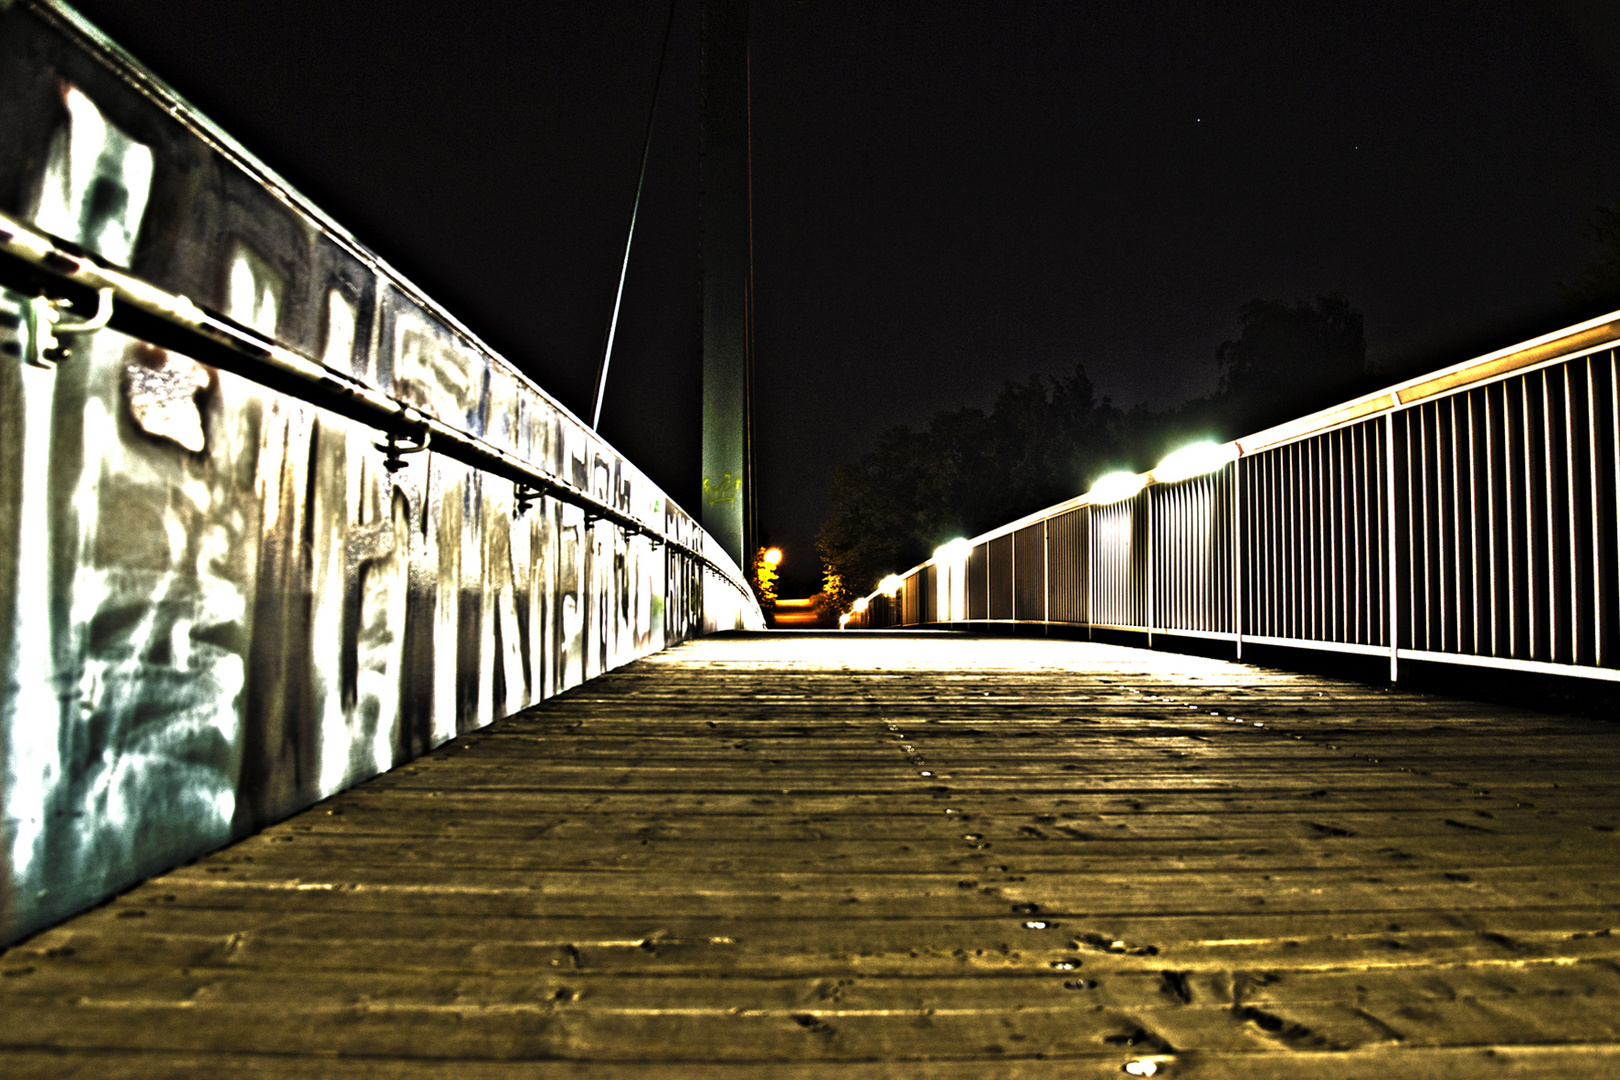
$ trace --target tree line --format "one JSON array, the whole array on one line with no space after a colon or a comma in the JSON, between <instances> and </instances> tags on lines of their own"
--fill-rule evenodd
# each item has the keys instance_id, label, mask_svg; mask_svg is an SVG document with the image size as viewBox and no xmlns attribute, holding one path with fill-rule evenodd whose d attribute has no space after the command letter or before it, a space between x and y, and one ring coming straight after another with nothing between
<instances>
[{"instance_id":1,"label":"tree line","mask_svg":"<svg viewBox=\"0 0 1620 1080\"><path fill-rule=\"evenodd\" d=\"M1252 300L1240 308L1241 333L1215 350L1221 376L1216 392L1165 410L1117 407L1106 397L1098 398L1082 364L1059 379L1037 377L1005 384L988 413L974 406L938 414L925 428L891 427L860 460L836 468L832 482L833 513L818 532L817 543L824 567L824 604L838 611L873 589L882 576L916 565L953 536L972 536L1083 492L1099 477L1114 470L1143 471L1198 436L1225 441L1331 405L1415 372L1369 370L1362 315L1346 298L1331 294L1300 300ZM1558 302L1521 335L1527 337L1620 308L1620 203L1595 208L1581 236L1597 250L1569 281L1558 284Z\"/></svg>"},{"instance_id":2,"label":"tree line","mask_svg":"<svg viewBox=\"0 0 1620 1080\"><path fill-rule=\"evenodd\" d=\"M886 431L860 460L837 467L831 480L832 515L818 531L817 546L823 563L825 604L842 612L855 597L869 593L883 576L923 562L939 544L957 536L970 536L1085 492L1098 477L1115 470L1144 471L1196 434L1222 441L1331 405L1372 387L1361 313L1343 297L1334 293L1305 300L1252 300L1240 309L1241 332L1216 350L1222 377L1216 392L1163 411L1139 405L1124 411L1106 397L1099 398L1082 364L1061 378L1038 377L1005 383L991 408L966 407L937 414L923 430L900 425Z\"/></svg>"}]
</instances>

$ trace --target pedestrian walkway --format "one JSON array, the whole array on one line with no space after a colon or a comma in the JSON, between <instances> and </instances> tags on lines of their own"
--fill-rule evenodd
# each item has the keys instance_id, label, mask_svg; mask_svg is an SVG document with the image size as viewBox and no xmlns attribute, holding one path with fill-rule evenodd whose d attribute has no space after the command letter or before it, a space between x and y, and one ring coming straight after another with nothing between
<instances>
[{"instance_id":1,"label":"pedestrian walkway","mask_svg":"<svg viewBox=\"0 0 1620 1080\"><path fill-rule=\"evenodd\" d=\"M925 634L744 634L696 641L635 663L349 792L0 953L0 1074L10 1077L348 1077L1013 1078L1145 1075L1216 1078L1620 1076L1620 732L1612 726L1189 657L1085 643Z\"/></svg>"}]
</instances>

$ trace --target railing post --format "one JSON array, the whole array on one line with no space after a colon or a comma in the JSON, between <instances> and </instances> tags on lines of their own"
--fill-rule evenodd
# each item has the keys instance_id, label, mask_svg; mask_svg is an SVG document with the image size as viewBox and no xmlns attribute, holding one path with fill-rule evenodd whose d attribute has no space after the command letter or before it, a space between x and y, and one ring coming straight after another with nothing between
<instances>
[{"instance_id":1,"label":"railing post","mask_svg":"<svg viewBox=\"0 0 1620 1080\"><path fill-rule=\"evenodd\" d=\"M1231 528L1231 549L1233 588L1233 622L1235 637L1236 659L1241 661L1243 654L1243 572L1245 548L1242 543L1242 460L1240 456L1232 462L1233 474Z\"/></svg>"},{"instance_id":2,"label":"railing post","mask_svg":"<svg viewBox=\"0 0 1620 1080\"><path fill-rule=\"evenodd\" d=\"M1043 615L1044 633L1049 636L1050 630L1050 604L1052 585L1050 571L1050 548L1049 519L1043 519L1042 523L1043 535Z\"/></svg>"},{"instance_id":3,"label":"railing post","mask_svg":"<svg viewBox=\"0 0 1620 1080\"><path fill-rule=\"evenodd\" d=\"M1146 608L1144 621L1146 625L1148 649L1153 647L1153 630L1155 618L1154 604L1155 600L1155 571L1153 557L1153 524L1152 515L1153 487L1144 488L1142 501L1144 520L1144 531L1146 590Z\"/></svg>"},{"instance_id":4,"label":"railing post","mask_svg":"<svg viewBox=\"0 0 1620 1080\"><path fill-rule=\"evenodd\" d=\"M1397 560L1398 556L1398 536L1395 450L1396 446L1395 427L1396 410L1392 408L1385 416L1386 486L1387 572L1387 592L1386 611L1391 683L1398 681L1399 588ZM1391 396L1399 406L1399 398L1392 391Z\"/></svg>"},{"instance_id":5,"label":"railing post","mask_svg":"<svg viewBox=\"0 0 1620 1080\"><path fill-rule=\"evenodd\" d=\"M1094 508L1088 503L1086 507L1087 530L1086 535L1086 556L1088 564L1088 573L1085 587L1086 621L1088 641L1093 639L1093 629L1095 605L1096 559L1096 536Z\"/></svg>"}]
</instances>

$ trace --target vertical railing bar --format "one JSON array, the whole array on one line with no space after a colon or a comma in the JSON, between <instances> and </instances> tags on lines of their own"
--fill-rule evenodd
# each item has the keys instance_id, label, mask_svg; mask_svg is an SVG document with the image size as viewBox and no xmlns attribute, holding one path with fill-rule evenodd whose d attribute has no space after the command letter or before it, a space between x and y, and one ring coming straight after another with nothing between
<instances>
[{"instance_id":1,"label":"vertical railing bar","mask_svg":"<svg viewBox=\"0 0 1620 1080\"><path fill-rule=\"evenodd\" d=\"M1313 640L1321 641L1332 640L1332 623L1336 601L1333 577L1334 538L1331 517L1332 467L1332 434L1326 433L1314 439L1313 496L1313 518L1317 532L1311 545L1315 553L1314 593L1317 598L1317 612L1313 627Z\"/></svg>"},{"instance_id":2,"label":"vertical railing bar","mask_svg":"<svg viewBox=\"0 0 1620 1080\"><path fill-rule=\"evenodd\" d=\"M1425 405L1418 405L1408 413L1407 431L1408 499L1409 527L1412 531L1409 541L1408 601L1411 643L1413 648L1427 649L1427 639L1418 635L1419 608L1419 575L1424 572L1425 562L1420 556L1420 543L1426 559L1426 532L1422 527L1428 521L1425 502L1426 488L1422 481L1425 443L1424 436ZM1423 618L1427 618L1427 578L1423 582Z\"/></svg>"},{"instance_id":3,"label":"vertical railing bar","mask_svg":"<svg viewBox=\"0 0 1620 1080\"><path fill-rule=\"evenodd\" d=\"M1479 465L1476 414L1479 408L1480 390L1468 390L1464 398L1464 411L1467 427L1467 465L1464 477L1467 483L1469 519L1469 575L1472 654L1481 655L1481 625L1482 612L1488 609L1488 604L1482 603L1481 594L1483 580L1480 572L1479 487L1481 470Z\"/></svg>"},{"instance_id":4,"label":"vertical railing bar","mask_svg":"<svg viewBox=\"0 0 1620 1080\"><path fill-rule=\"evenodd\" d=\"M1017 564L1017 529L1009 534L1009 576L1010 580L1009 613L1009 621L1014 623L1018 621Z\"/></svg>"},{"instance_id":5,"label":"vertical railing bar","mask_svg":"<svg viewBox=\"0 0 1620 1080\"><path fill-rule=\"evenodd\" d=\"M1304 613L1301 584L1301 551L1302 531L1300 525L1300 500L1302 484L1301 447L1297 442L1290 445L1291 467L1291 482L1287 485L1288 511L1285 521L1289 530L1289 541L1287 549L1289 558L1286 593L1292 600L1288 633L1290 637L1301 638Z\"/></svg>"},{"instance_id":6,"label":"vertical railing bar","mask_svg":"<svg viewBox=\"0 0 1620 1080\"><path fill-rule=\"evenodd\" d=\"M1495 444L1495 424L1492 406L1494 386L1488 385L1481 392L1483 434L1485 446L1486 546L1487 603L1489 618L1489 655L1500 657L1498 600L1499 596L1496 515Z\"/></svg>"},{"instance_id":7,"label":"vertical railing bar","mask_svg":"<svg viewBox=\"0 0 1620 1080\"><path fill-rule=\"evenodd\" d=\"M1316 553L1315 584L1314 592L1317 598L1318 610L1313 629L1313 640L1323 641L1333 640L1333 624L1336 608L1336 591L1334 550L1335 540L1332 516L1333 466L1333 434L1325 433L1315 438L1313 518L1317 532L1311 546Z\"/></svg>"},{"instance_id":8,"label":"vertical railing bar","mask_svg":"<svg viewBox=\"0 0 1620 1080\"><path fill-rule=\"evenodd\" d=\"M1604 658L1603 617L1603 603L1601 516L1599 499L1598 468L1599 451L1597 430L1598 420L1595 385L1597 374L1590 354L1585 358L1587 401L1587 426L1589 499L1591 522L1590 594L1592 601L1592 656L1594 665L1602 666Z\"/></svg>"},{"instance_id":9,"label":"vertical railing bar","mask_svg":"<svg viewBox=\"0 0 1620 1080\"><path fill-rule=\"evenodd\" d=\"M1050 615L1052 584L1050 572L1050 518L1043 518L1041 523L1042 529L1043 586L1042 593L1042 604L1043 623L1050 625Z\"/></svg>"},{"instance_id":10,"label":"vertical railing bar","mask_svg":"<svg viewBox=\"0 0 1620 1080\"><path fill-rule=\"evenodd\" d=\"M1283 524L1281 504L1281 468L1287 449L1283 447L1267 453L1267 488L1268 554L1267 564L1268 576L1266 599L1268 611L1268 631L1270 636L1285 637L1283 618Z\"/></svg>"},{"instance_id":11,"label":"vertical railing bar","mask_svg":"<svg viewBox=\"0 0 1620 1080\"><path fill-rule=\"evenodd\" d=\"M1147 643L1150 650L1153 645L1153 632L1155 621L1154 605L1155 601L1155 585L1153 569L1153 560L1155 548L1152 531L1153 523L1153 488L1150 487L1143 492L1144 534L1146 546L1146 557L1144 561L1147 567L1146 602Z\"/></svg>"},{"instance_id":12,"label":"vertical railing bar","mask_svg":"<svg viewBox=\"0 0 1620 1080\"><path fill-rule=\"evenodd\" d=\"M1544 528L1546 541L1548 616L1548 647L1545 659L1555 663L1559 653L1559 630L1556 561L1556 540L1553 521L1554 503L1553 499L1554 485L1552 470L1552 417L1550 381L1547 368L1540 370L1542 394L1542 411L1543 475L1545 483Z\"/></svg>"},{"instance_id":13,"label":"vertical railing bar","mask_svg":"<svg viewBox=\"0 0 1620 1080\"><path fill-rule=\"evenodd\" d=\"M1387 499L1382 491L1387 472L1383 462L1384 439L1377 427L1369 426L1364 442L1363 473L1366 544L1374 554L1371 560L1376 576L1371 580L1368 597L1366 633L1371 644L1374 633L1385 633L1387 621L1388 579L1392 569L1386 563L1384 531Z\"/></svg>"},{"instance_id":14,"label":"vertical railing bar","mask_svg":"<svg viewBox=\"0 0 1620 1080\"><path fill-rule=\"evenodd\" d=\"M1318 475L1318 512L1323 534L1318 546L1323 551L1319 576L1323 610L1318 623L1318 640L1328 641L1336 640L1335 622L1338 606L1336 571L1336 528L1333 517L1334 469L1334 433L1328 433L1319 439L1320 445Z\"/></svg>"},{"instance_id":15,"label":"vertical railing bar","mask_svg":"<svg viewBox=\"0 0 1620 1080\"><path fill-rule=\"evenodd\" d=\"M1086 553L1088 567L1087 578L1085 585L1087 636L1089 641L1094 637L1093 630L1097 608L1095 593L1096 585L1096 552L1098 531L1096 525L1094 508L1088 503L1086 507L1087 534Z\"/></svg>"},{"instance_id":16,"label":"vertical railing bar","mask_svg":"<svg viewBox=\"0 0 1620 1080\"><path fill-rule=\"evenodd\" d=\"M1317 547L1320 541L1317 537L1317 490L1321 486L1317 481L1317 453L1321 439L1308 439L1301 448L1301 474L1304 484L1299 495L1299 527L1301 534L1299 552L1302 556L1299 572L1302 579L1299 593L1307 604L1299 629L1308 642L1317 640L1317 617L1322 609L1317 591Z\"/></svg>"},{"instance_id":17,"label":"vertical railing bar","mask_svg":"<svg viewBox=\"0 0 1620 1080\"><path fill-rule=\"evenodd\" d=\"M1613 448L1613 472L1615 491L1615 505L1617 518L1620 518L1620 351L1609 350L1609 378L1611 394L1611 444ZM1616 585L1620 589L1620 542L1615 545L1616 573Z\"/></svg>"},{"instance_id":18,"label":"vertical railing bar","mask_svg":"<svg viewBox=\"0 0 1620 1080\"><path fill-rule=\"evenodd\" d=\"M1534 632L1534 615L1520 623L1520 593L1531 597L1531 562L1529 554L1529 412L1523 378L1513 380L1520 390L1520 439L1513 439L1513 408L1506 384L1502 384L1502 420L1503 500L1507 514L1508 542L1508 657L1530 656L1531 648L1520 644L1521 638ZM1521 472L1524 477L1523 508L1525 517L1520 518L1521 499L1515 495L1515 479ZM1524 547L1524 574L1520 573L1520 546Z\"/></svg>"},{"instance_id":19,"label":"vertical railing bar","mask_svg":"<svg viewBox=\"0 0 1620 1080\"><path fill-rule=\"evenodd\" d=\"M1185 489L1195 482L1172 485L1166 501L1168 510L1157 547L1164 549L1159 557L1164 567L1162 609L1155 618L1156 623L1167 628L1175 628L1185 616L1188 578L1187 559L1189 545L1185 531Z\"/></svg>"},{"instance_id":20,"label":"vertical railing bar","mask_svg":"<svg viewBox=\"0 0 1620 1080\"><path fill-rule=\"evenodd\" d=\"M1295 637L1294 631L1295 595L1293 591L1293 526L1291 493L1297 488L1296 471L1290 467L1297 450L1296 443L1283 447L1278 456L1277 486L1279 546L1279 581L1278 586L1280 610L1278 632L1282 637Z\"/></svg>"},{"instance_id":21,"label":"vertical railing bar","mask_svg":"<svg viewBox=\"0 0 1620 1080\"><path fill-rule=\"evenodd\" d=\"M1453 602L1450 606L1442 605L1442 611L1455 611L1451 651L1463 653L1463 629L1467 617L1462 577L1462 540L1464 529L1462 518L1462 496L1463 464L1457 405L1461 395L1453 394L1447 400L1447 407L1450 418L1451 486L1452 565L1450 571Z\"/></svg>"},{"instance_id":22,"label":"vertical railing bar","mask_svg":"<svg viewBox=\"0 0 1620 1080\"><path fill-rule=\"evenodd\" d=\"M1250 575L1246 597L1248 609L1254 612L1256 633L1260 636L1269 635L1271 626L1269 605L1271 596L1269 551L1270 535L1269 490L1270 451L1266 451L1256 458L1254 463L1255 549L1254 573Z\"/></svg>"},{"instance_id":23,"label":"vertical railing bar","mask_svg":"<svg viewBox=\"0 0 1620 1080\"><path fill-rule=\"evenodd\" d=\"M1268 505L1272 533L1270 569L1273 580L1270 584L1271 634L1278 637L1286 637L1285 608L1286 600L1285 569L1284 558L1286 553L1285 522L1283 503L1283 471L1288 451L1287 446L1276 449L1270 456L1271 471Z\"/></svg>"},{"instance_id":24,"label":"vertical railing bar","mask_svg":"<svg viewBox=\"0 0 1620 1080\"><path fill-rule=\"evenodd\" d=\"M1463 590L1463 454L1461 444L1464 432L1457 425L1465 422L1458 419L1458 403L1468 403L1461 393L1453 393L1446 404L1452 416L1452 596L1456 598L1449 610L1455 610L1456 624L1452 632L1452 648L1458 653L1463 653L1463 628L1474 613L1467 609L1473 600L1473 593Z\"/></svg>"},{"instance_id":25,"label":"vertical railing bar","mask_svg":"<svg viewBox=\"0 0 1620 1080\"><path fill-rule=\"evenodd\" d=\"M1313 454L1313 440L1302 440L1294 445L1298 448L1293 517L1296 530L1296 541L1294 547L1296 558L1295 594L1300 604L1295 636L1310 641L1314 635L1314 537L1312 533L1312 505L1314 492L1312 480Z\"/></svg>"},{"instance_id":26,"label":"vertical railing bar","mask_svg":"<svg viewBox=\"0 0 1620 1080\"><path fill-rule=\"evenodd\" d=\"M1536 641L1541 633L1541 620L1537 619L1536 592L1536 494L1531 490L1536 482L1533 466L1536 461L1534 450L1534 433L1531 429L1531 409L1529 405L1529 376L1520 381L1520 395L1523 414L1520 419L1520 431L1524 432L1524 642L1524 659L1534 659L1536 655Z\"/></svg>"},{"instance_id":27,"label":"vertical railing bar","mask_svg":"<svg viewBox=\"0 0 1620 1080\"><path fill-rule=\"evenodd\" d=\"M1361 481L1360 455L1365 429L1364 425L1358 424L1347 434L1344 465L1346 492L1345 496L1344 537L1345 558L1343 562L1344 586L1348 603L1344 636L1346 641L1360 644L1365 642L1362 636L1362 592L1358 585L1358 572L1365 553L1361 545L1361 525L1363 514L1360 485Z\"/></svg>"},{"instance_id":28,"label":"vertical railing bar","mask_svg":"<svg viewBox=\"0 0 1620 1080\"><path fill-rule=\"evenodd\" d=\"M1357 533L1358 548L1363 554L1359 566L1364 572L1360 580L1365 583L1358 627L1360 641L1364 644L1377 644L1374 636L1382 614L1383 580L1381 574L1383 566L1382 551L1372 525L1381 517L1375 479L1376 450L1373 436L1377 429L1375 425L1365 424L1360 427L1358 453L1360 514Z\"/></svg>"},{"instance_id":29,"label":"vertical railing bar","mask_svg":"<svg viewBox=\"0 0 1620 1080\"><path fill-rule=\"evenodd\" d=\"M1396 478L1395 473L1395 420L1402 412L1396 408L1385 414L1384 467L1381 471L1385 480L1386 545L1382 547L1387 557L1385 626L1388 641L1391 683L1398 681L1398 663L1399 657L1397 547L1398 542Z\"/></svg>"},{"instance_id":30,"label":"vertical railing bar","mask_svg":"<svg viewBox=\"0 0 1620 1080\"><path fill-rule=\"evenodd\" d=\"M1419 648L1433 649L1432 622L1434 604L1429 590L1434 582L1430 558L1431 544L1429 482L1429 419L1436 412L1433 403L1417 406L1416 415L1419 426L1418 443L1419 449L1417 475L1419 479L1421 534L1423 542L1422 576L1423 580L1423 634L1420 640L1416 635L1416 624L1414 620L1414 645Z\"/></svg>"},{"instance_id":31,"label":"vertical railing bar","mask_svg":"<svg viewBox=\"0 0 1620 1080\"><path fill-rule=\"evenodd\" d=\"M1353 444L1353 429L1341 429L1334 440L1331 460L1334 480L1330 490L1334 549L1332 584L1335 598L1332 640L1341 642L1351 640L1346 627L1354 621L1349 609L1355 597L1347 588L1349 580L1346 570L1351 550L1347 531L1352 513L1351 501L1345 490L1350 473L1346 460L1346 447Z\"/></svg>"},{"instance_id":32,"label":"vertical railing bar","mask_svg":"<svg viewBox=\"0 0 1620 1080\"><path fill-rule=\"evenodd\" d=\"M1373 575L1369 576L1363 629L1366 643L1374 644L1374 634L1384 628L1387 593L1386 568L1380 526L1385 516L1379 485L1384 475L1381 458L1382 440L1377 438L1378 427L1370 425L1363 431L1362 450L1363 529L1361 534L1365 550L1369 552L1368 567Z\"/></svg>"},{"instance_id":33,"label":"vertical railing bar","mask_svg":"<svg viewBox=\"0 0 1620 1080\"><path fill-rule=\"evenodd\" d=\"M1574 391L1572 385L1574 373L1573 364L1562 365L1565 414L1565 462L1569 539L1569 588L1570 598L1569 623L1569 663L1580 664L1582 644L1581 623L1581 562L1579 555L1578 505L1576 499L1576 480Z\"/></svg>"},{"instance_id":34,"label":"vertical railing bar","mask_svg":"<svg viewBox=\"0 0 1620 1080\"><path fill-rule=\"evenodd\" d=\"M1613 448L1613 469L1616 518L1620 519L1620 355L1613 348L1609 352L1609 363L1611 444ZM1614 550L1616 561L1616 588L1620 591L1620 534L1617 534ZM1615 523L1620 527L1620 520Z\"/></svg>"},{"instance_id":35,"label":"vertical railing bar","mask_svg":"<svg viewBox=\"0 0 1620 1080\"><path fill-rule=\"evenodd\" d=\"M1241 648L1243 622L1246 557L1243 536L1245 518L1243 513L1241 479L1243 463L1240 457L1232 462L1232 474L1228 485L1229 495L1229 522L1228 545L1231 579L1231 594L1229 598L1229 618L1237 647Z\"/></svg>"},{"instance_id":36,"label":"vertical railing bar","mask_svg":"<svg viewBox=\"0 0 1620 1080\"><path fill-rule=\"evenodd\" d=\"M1242 506L1242 488L1243 458L1240 456L1231 463L1232 473L1229 550L1231 555L1232 601L1231 617L1235 643L1236 660L1241 661L1243 644L1244 580L1243 572L1247 559L1243 541L1242 528L1245 517Z\"/></svg>"},{"instance_id":37,"label":"vertical railing bar","mask_svg":"<svg viewBox=\"0 0 1620 1080\"><path fill-rule=\"evenodd\" d=\"M1356 426L1341 431L1333 460L1339 479L1333 487L1338 543L1338 579L1334 582L1338 593L1338 626L1333 631L1336 641L1356 641L1356 607L1359 601L1354 584L1353 566L1356 561L1356 517L1356 439L1362 427Z\"/></svg>"}]
</instances>

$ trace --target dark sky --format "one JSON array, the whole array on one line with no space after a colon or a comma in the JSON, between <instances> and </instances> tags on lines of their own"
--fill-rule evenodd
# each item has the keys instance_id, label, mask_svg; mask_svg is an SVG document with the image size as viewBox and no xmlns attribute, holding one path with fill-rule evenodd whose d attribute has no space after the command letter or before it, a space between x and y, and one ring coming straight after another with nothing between
<instances>
[{"instance_id":1,"label":"dark sky","mask_svg":"<svg viewBox=\"0 0 1620 1080\"><path fill-rule=\"evenodd\" d=\"M1556 287L1596 252L1580 233L1596 205L1620 202L1620 14L1605 2L1019 3L756 0L751 11L758 415L762 529L787 549L789 586L814 580L813 539L833 464L857 457L883 428L970 403L988 407L1003 381L1085 369L1115 403L1168 405L1214 387L1216 345L1236 334L1243 301L1341 292L1364 312L1371 356L1386 367L1441 366L1559 325L1568 315ZM453 4L358 0L82 0L86 15L576 412L587 415L620 258L666 9L664 0ZM603 433L689 509L697 509L698 0L680 0L603 422Z\"/></svg>"}]
</instances>

